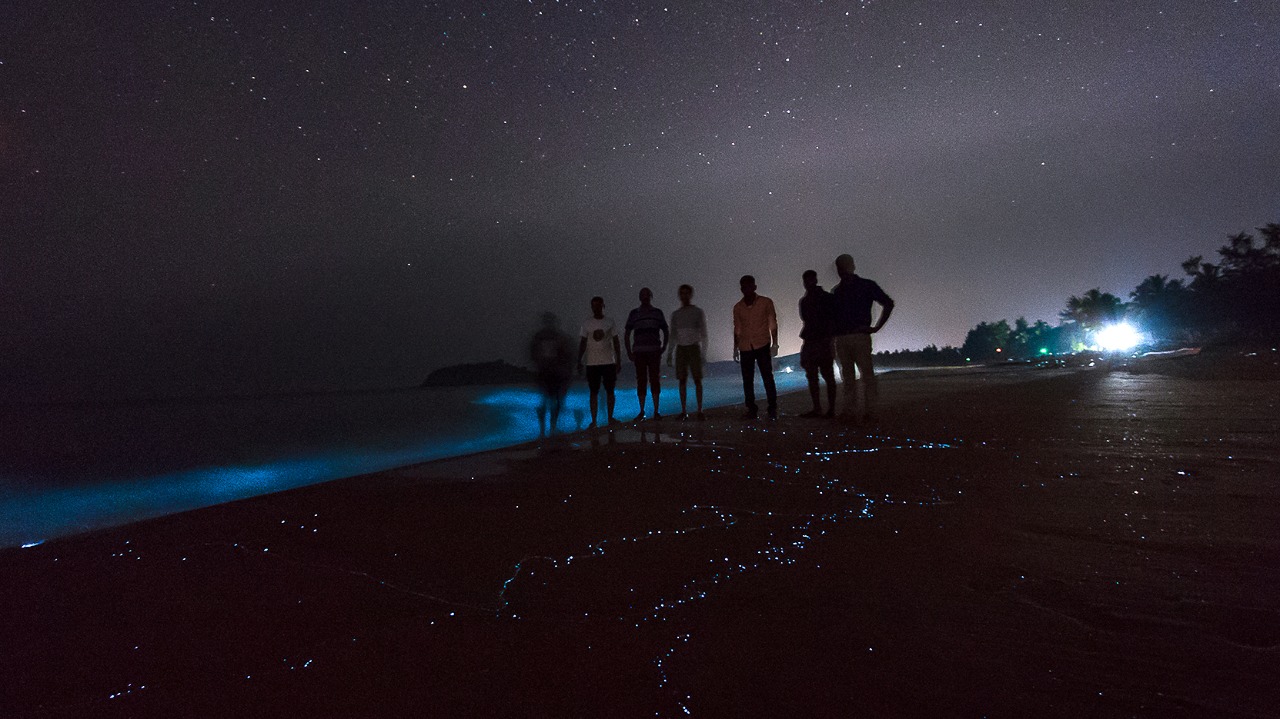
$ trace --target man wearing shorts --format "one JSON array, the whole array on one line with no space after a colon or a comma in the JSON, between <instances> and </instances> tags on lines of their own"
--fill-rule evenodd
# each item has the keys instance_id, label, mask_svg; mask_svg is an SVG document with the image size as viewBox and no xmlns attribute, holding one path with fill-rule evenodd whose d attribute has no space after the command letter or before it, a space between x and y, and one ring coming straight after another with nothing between
<instances>
[{"instance_id":1,"label":"man wearing shorts","mask_svg":"<svg viewBox=\"0 0 1280 719\"><path fill-rule=\"evenodd\" d=\"M671 313L670 328L675 340L668 349L667 364L671 367L674 354L674 364L679 385L681 405L681 420L687 419L687 379L691 374L695 387L697 410L696 418L700 421L704 419L702 378L707 332L704 313L700 308L691 304L694 288L684 283L677 291L682 306Z\"/></svg>"},{"instance_id":2,"label":"man wearing shorts","mask_svg":"<svg viewBox=\"0 0 1280 719\"><path fill-rule=\"evenodd\" d=\"M590 394L591 427L597 426L598 397L600 388L603 383L606 395L607 423L614 423L615 390L617 373L621 366L621 351L614 320L603 315L604 301L598 296L591 299L592 317L584 322L581 329L578 356L578 366L580 374L584 367Z\"/></svg>"},{"instance_id":3,"label":"man wearing shorts","mask_svg":"<svg viewBox=\"0 0 1280 719\"><path fill-rule=\"evenodd\" d=\"M668 326L664 313L651 305L652 291L646 287L639 291L640 306L631 311L625 326L625 342L628 358L635 364L639 410L636 421L643 420L647 385L652 385L653 409L653 419L661 419L659 408L660 382L660 367L662 356L668 344Z\"/></svg>"},{"instance_id":4,"label":"man wearing shorts","mask_svg":"<svg viewBox=\"0 0 1280 719\"><path fill-rule=\"evenodd\" d=\"M802 417L822 417L823 413L820 400L819 377L826 381L828 402L827 417L834 417L837 389L834 377L834 345L831 332L834 310L834 298L819 285L816 270L806 270L801 277L806 293L799 302L799 313L802 321L800 363L806 374L813 409Z\"/></svg>"}]
</instances>

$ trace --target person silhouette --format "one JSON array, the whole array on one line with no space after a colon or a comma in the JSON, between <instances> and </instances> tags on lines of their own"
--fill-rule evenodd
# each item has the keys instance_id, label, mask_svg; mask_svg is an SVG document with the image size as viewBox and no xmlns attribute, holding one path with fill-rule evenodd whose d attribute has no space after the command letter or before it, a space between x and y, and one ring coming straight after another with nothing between
<instances>
[{"instance_id":1,"label":"person silhouette","mask_svg":"<svg viewBox=\"0 0 1280 719\"><path fill-rule=\"evenodd\" d=\"M635 364L639 412L634 420L643 420L647 385L651 386L653 401L653 419L662 419L659 408L660 386L660 367L662 355L668 344L668 325L663 312L651 304L652 291L646 287L639 291L640 306L632 310L625 325L625 344L628 358Z\"/></svg>"},{"instance_id":2,"label":"person silhouette","mask_svg":"<svg viewBox=\"0 0 1280 719\"><path fill-rule=\"evenodd\" d=\"M834 312L833 330L835 349L840 364L843 384L841 416L857 420L857 387L854 375L864 386L864 421L877 421L878 385L874 372L871 335L879 331L888 320L894 308L894 302L874 281L858 276L853 258L848 254L842 254L834 261L841 280L833 290ZM882 308L876 323L872 325L871 315L873 303L880 304Z\"/></svg>"},{"instance_id":3,"label":"person silhouette","mask_svg":"<svg viewBox=\"0 0 1280 719\"><path fill-rule=\"evenodd\" d=\"M805 371L813 407L804 417L822 417L819 376L826 381L828 400L827 418L834 416L837 388L834 377L834 344L831 333L834 310L834 298L819 285L816 270L806 270L802 275L802 281L807 293L799 300L799 313L802 321L800 363Z\"/></svg>"},{"instance_id":4,"label":"person silhouette","mask_svg":"<svg viewBox=\"0 0 1280 719\"><path fill-rule=\"evenodd\" d=\"M531 339L529 350L535 369L536 382L542 394L541 402L537 409L540 437L557 431L558 419L572 376L573 357L570 337L560 330L558 317L551 311L542 314L542 326ZM546 426L549 413L550 424Z\"/></svg>"},{"instance_id":5,"label":"person silhouette","mask_svg":"<svg viewBox=\"0 0 1280 719\"><path fill-rule=\"evenodd\" d=\"M693 288L686 283L677 288L681 306L671 313L670 327L674 336L667 353L667 366L672 366L673 357L679 388L681 407L680 419L687 419L687 380L691 374L694 383L697 409L696 417L699 421L705 419L703 412L703 368L707 335L705 316L702 309L692 304Z\"/></svg>"},{"instance_id":6,"label":"person silhouette","mask_svg":"<svg viewBox=\"0 0 1280 719\"><path fill-rule=\"evenodd\" d=\"M759 368L766 394L768 415L770 419L777 419L777 396L772 369L772 359L778 352L778 325L774 304L770 298L758 294L754 276L744 275L740 280L740 288L743 298L733 307L734 359L740 361L746 409L742 419L755 419L758 415L758 407L755 401L754 379L755 369Z\"/></svg>"},{"instance_id":7,"label":"person silhouette","mask_svg":"<svg viewBox=\"0 0 1280 719\"><path fill-rule=\"evenodd\" d=\"M604 315L604 299L596 295L590 301L592 316L582 323L578 353L578 368L581 373L584 367L589 389L590 427L597 427L598 399L600 387L604 386L607 423L614 424L615 390L617 374L621 367L621 355L620 344L614 319Z\"/></svg>"}]
</instances>

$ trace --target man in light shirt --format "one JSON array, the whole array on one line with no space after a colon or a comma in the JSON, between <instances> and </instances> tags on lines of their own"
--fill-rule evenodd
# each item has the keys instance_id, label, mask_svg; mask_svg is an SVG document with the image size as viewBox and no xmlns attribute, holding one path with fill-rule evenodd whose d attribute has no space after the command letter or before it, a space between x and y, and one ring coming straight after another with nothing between
<instances>
[{"instance_id":1,"label":"man in light shirt","mask_svg":"<svg viewBox=\"0 0 1280 719\"><path fill-rule=\"evenodd\" d=\"M743 419L755 419L758 415L758 407L755 401L754 379L755 369L759 368L766 394L768 415L770 419L777 419L777 396L771 361L778 351L778 325L774 305L771 299L757 294L754 276L746 275L740 279L740 287L743 297L733 308L734 345L734 359L740 361L746 409Z\"/></svg>"},{"instance_id":2,"label":"man in light shirt","mask_svg":"<svg viewBox=\"0 0 1280 719\"><path fill-rule=\"evenodd\" d=\"M589 390L591 419L589 427L597 427L598 397L602 383L606 394L607 423L615 423L614 414L616 377L621 368L621 355L620 344L614 319L604 315L604 300L598 296L591 299L592 317L585 321L581 328L578 355L578 367L580 374L585 369Z\"/></svg>"},{"instance_id":3,"label":"man in light shirt","mask_svg":"<svg viewBox=\"0 0 1280 719\"><path fill-rule=\"evenodd\" d=\"M678 293L681 306L672 312L669 325L674 337L674 342L670 343L667 356L667 365L672 367L673 359L679 385L681 405L681 420L687 419L687 379L691 374L695 387L697 409L696 418L700 421L705 419L703 412L703 388L702 381L707 333L705 315L699 307L691 304L693 289L689 284L679 286Z\"/></svg>"}]
</instances>

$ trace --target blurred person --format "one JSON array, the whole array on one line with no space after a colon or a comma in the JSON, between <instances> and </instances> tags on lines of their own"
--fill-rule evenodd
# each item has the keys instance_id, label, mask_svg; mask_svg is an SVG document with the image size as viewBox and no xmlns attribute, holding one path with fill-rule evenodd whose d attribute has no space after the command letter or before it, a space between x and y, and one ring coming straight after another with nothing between
<instances>
[{"instance_id":1,"label":"blurred person","mask_svg":"<svg viewBox=\"0 0 1280 719\"><path fill-rule=\"evenodd\" d=\"M542 394L542 401L537 410L540 436L556 432L560 412L572 377L573 357L570 337L560 329L558 317L554 313L546 312L542 316L542 326L534 335L530 343L530 355L535 367L536 382ZM549 413L550 424L546 426Z\"/></svg>"}]
</instances>

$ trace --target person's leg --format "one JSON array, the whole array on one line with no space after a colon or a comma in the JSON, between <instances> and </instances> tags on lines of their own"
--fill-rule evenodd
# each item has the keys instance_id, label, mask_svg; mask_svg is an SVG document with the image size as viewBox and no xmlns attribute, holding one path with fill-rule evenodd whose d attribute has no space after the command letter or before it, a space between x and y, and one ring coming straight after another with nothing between
<instances>
[{"instance_id":1,"label":"person's leg","mask_svg":"<svg viewBox=\"0 0 1280 719\"><path fill-rule=\"evenodd\" d=\"M586 372L589 390L590 426L594 427L597 423L598 402L598 398L602 375L601 367L593 366L587 366Z\"/></svg>"},{"instance_id":2,"label":"person's leg","mask_svg":"<svg viewBox=\"0 0 1280 719\"><path fill-rule=\"evenodd\" d=\"M777 418L777 396L772 367L772 355L771 348L766 347L761 349L758 359L762 382L765 389L767 404L767 411L770 418Z\"/></svg>"},{"instance_id":3,"label":"person's leg","mask_svg":"<svg viewBox=\"0 0 1280 719\"><path fill-rule=\"evenodd\" d=\"M556 388L550 396L550 433L555 434L558 430L558 419L567 390L567 381L564 384Z\"/></svg>"},{"instance_id":4,"label":"person's leg","mask_svg":"<svg viewBox=\"0 0 1280 719\"><path fill-rule=\"evenodd\" d=\"M752 351L741 351L740 356L740 366L743 383L744 396L747 413L754 418L758 412L758 407L755 401L754 385L755 359Z\"/></svg>"},{"instance_id":5,"label":"person's leg","mask_svg":"<svg viewBox=\"0 0 1280 719\"><path fill-rule=\"evenodd\" d=\"M819 368L813 364L804 368L811 400L812 404L812 409L811 414L817 415L821 413L820 398L819 375Z\"/></svg>"},{"instance_id":6,"label":"person's leg","mask_svg":"<svg viewBox=\"0 0 1280 719\"><path fill-rule=\"evenodd\" d=\"M872 338L870 334L854 335L857 339L855 360L859 373L859 379L863 386L865 408L865 416L870 419L875 417L878 400L878 382L875 376L873 365Z\"/></svg>"},{"instance_id":7,"label":"person's leg","mask_svg":"<svg viewBox=\"0 0 1280 719\"><path fill-rule=\"evenodd\" d=\"M835 382L833 362L828 360L819 367L819 370L826 383L828 404L827 416L834 416L836 403L837 387ZM814 391L816 398L816 387Z\"/></svg>"},{"instance_id":8,"label":"person's leg","mask_svg":"<svg viewBox=\"0 0 1280 719\"><path fill-rule=\"evenodd\" d=\"M842 391L840 415L846 417L852 417L856 411L857 393L854 354L854 339L857 335L839 335L834 340L836 354L840 363Z\"/></svg>"},{"instance_id":9,"label":"person's leg","mask_svg":"<svg viewBox=\"0 0 1280 719\"><path fill-rule=\"evenodd\" d=\"M703 395L702 378L703 360L700 346L694 346L691 355L689 369L694 381L698 416L701 417L703 408Z\"/></svg>"},{"instance_id":10,"label":"person's leg","mask_svg":"<svg viewBox=\"0 0 1280 719\"><path fill-rule=\"evenodd\" d=\"M661 357L661 352L654 352L651 356L648 369L653 401L653 410L655 418L660 418L660 391Z\"/></svg>"},{"instance_id":11,"label":"person's leg","mask_svg":"<svg viewBox=\"0 0 1280 719\"><path fill-rule=\"evenodd\" d=\"M682 419L687 413L687 384L689 365L688 356L683 347L677 346L675 349L675 367L678 384L681 407L681 413Z\"/></svg>"},{"instance_id":12,"label":"person's leg","mask_svg":"<svg viewBox=\"0 0 1280 719\"><path fill-rule=\"evenodd\" d=\"M606 399L607 421L611 424L614 420L615 394L617 369L614 365L609 365L604 368L602 376L602 381L606 395Z\"/></svg>"},{"instance_id":13,"label":"person's leg","mask_svg":"<svg viewBox=\"0 0 1280 719\"><path fill-rule=\"evenodd\" d=\"M636 419L643 419L647 390L647 386L648 376L646 366L644 353L634 353L634 361L636 376L636 391L638 399L638 413Z\"/></svg>"}]
</instances>

